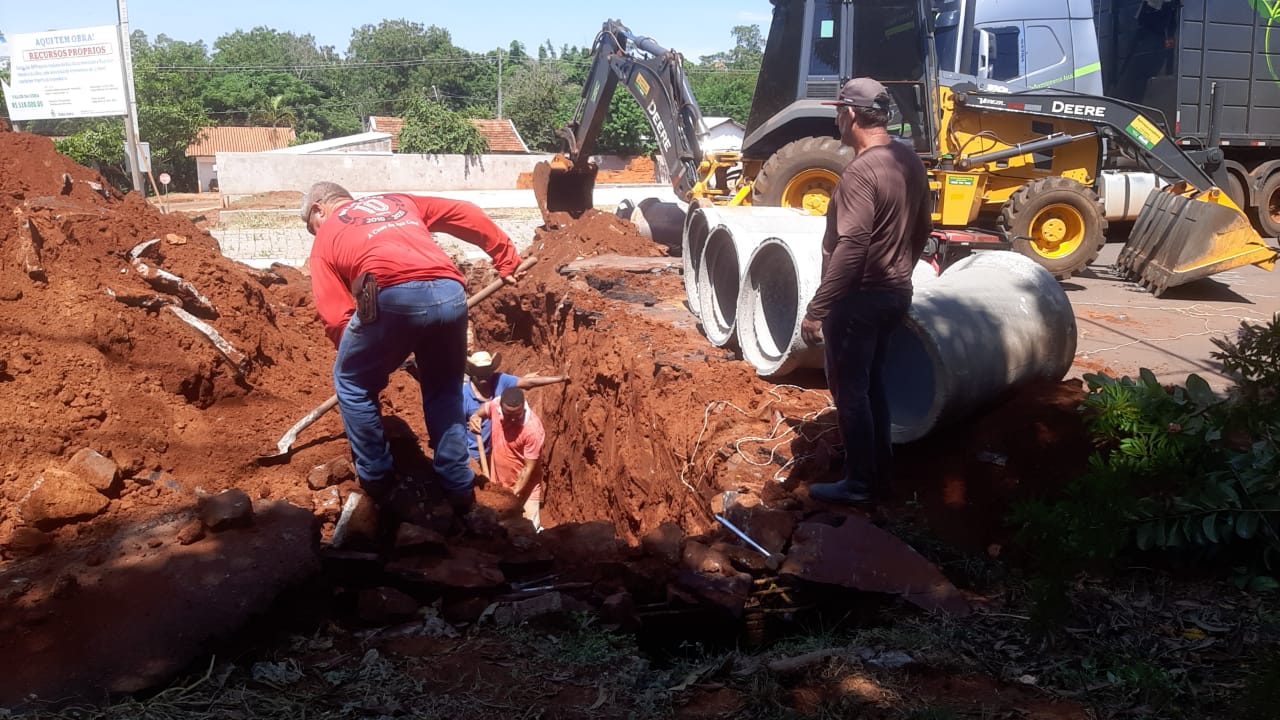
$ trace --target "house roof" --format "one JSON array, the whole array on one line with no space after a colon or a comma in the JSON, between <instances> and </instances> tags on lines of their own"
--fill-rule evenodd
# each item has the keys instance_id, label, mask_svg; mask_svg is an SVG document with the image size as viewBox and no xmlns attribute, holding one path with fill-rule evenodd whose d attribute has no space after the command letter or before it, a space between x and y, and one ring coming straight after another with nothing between
<instances>
[{"instance_id":1,"label":"house roof","mask_svg":"<svg viewBox=\"0 0 1280 720\"><path fill-rule=\"evenodd\" d=\"M528 153L529 151L513 124L507 119L469 119L471 123L487 141L490 153ZM384 116L369 116L367 126L367 130L391 133L392 139L392 150L397 152L399 145L399 135L405 122L399 118Z\"/></svg>"},{"instance_id":2,"label":"house roof","mask_svg":"<svg viewBox=\"0 0 1280 720\"><path fill-rule=\"evenodd\" d=\"M243 127L211 126L201 128L196 140L187 147L185 153L186 157L202 157L213 156L218 152L260 152L287 147L297 138L292 127Z\"/></svg>"},{"instance_id":3,"label":"house roof","mask_svg":"<svg viewBox=\"0 0 1280 720\"><path fill-rule=\"evenodd\" d=\"M703 122L709 130L724 124L729 123L742 130L745 126L729 117L715 116L703 116Z\"/></svg>"}]
</instances>

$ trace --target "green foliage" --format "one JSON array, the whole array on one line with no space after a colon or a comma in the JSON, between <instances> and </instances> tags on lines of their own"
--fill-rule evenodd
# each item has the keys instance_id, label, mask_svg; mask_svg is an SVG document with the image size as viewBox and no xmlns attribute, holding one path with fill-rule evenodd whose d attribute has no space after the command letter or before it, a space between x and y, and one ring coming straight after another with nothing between
<instances>
[{"instance_id":1,"label":"green foliage","mask_svg":"<svg viewBox=\"0 0 1280 720\"><path fill-rule=\"evenodd\" d=\"M111 182L121 188L128 188L130 181L125 171L124 160L124 149L125 137L123 120L118 118L99 119L85 129L54 142L58 151L80 164L94 169L101 173Z\"/></svg>"},{"instance_id":2,"label":"green foliage","mask_svg":"<svg viewBox=\"0 0 1280 720\"><path fill-rule=\"evenodd\" d=\"M615 93L601 127L597 140L595 152L606 154L629 155L650 154L655 148L654 131L645 112L626 91Z\"/></svg>"},{"instance_id":3,"label":"green foliage","mask_svg":"<svg viewBox=\"0 0 1280 720\"><path fill-rule=\"evenodd\" d=\"M504 114L511 120L530 149L550 152L558 149L560 144L554 131L566 123L572 111L574 98L579 91L569 85L565 70L558 62L530 62L519 64L511 76L504 98Z\"/></svg>"},{"instance_id":4,"label":"green foliage","mask_svg":"<svg viewBox=\"0 0 1280 720\"><path fill-rule=\"evenodd\" d=\"M1037 558L1044 596L1036 598L1048 606L1071 573L1112 562L1128 549L1161 553L1183 561L1207 562L1233 568L1238 586L1257 592L1277 589L1275 559L1280 553L1280 538L1275 523L1280 514L1280 405L1275 402L1275 384L1280 378L1280 319L1277 315L1268 325L1244 325L1234 341L1214 340L1221 351L1214 355L1238 381L1226 398L1216 395L1202 378L1191 374L1183 386L1165 387L1145 368L1137 379L1087 375L1088 392L1081 406L1097 449L1084 476L1071 483L1059 500L1036 500L1016 506L1010 520L1020 528L1018 537Z\"/></svg>"},{"instance_id":5,"label":"green foliage","mask_svg":"<svg viewBox=\"0 0 1280 720\"><path fill-rule=\"evenodd\" d=\"M476 128L462 115L452 111L442 104L432 101L420 99L410 104L405 113L405 123L400 135L399 151L410 153L439 153L476 155L488 152L488 143Z\"/></svg>"}]
</instances>

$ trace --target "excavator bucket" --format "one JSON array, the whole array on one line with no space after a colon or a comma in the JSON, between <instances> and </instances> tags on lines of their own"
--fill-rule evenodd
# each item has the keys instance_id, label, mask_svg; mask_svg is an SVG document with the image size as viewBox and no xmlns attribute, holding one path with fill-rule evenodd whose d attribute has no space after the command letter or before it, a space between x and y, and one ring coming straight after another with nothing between
<instances>
[{"instance_id":1,"label":"excavator bucket","mask_svg":"<svg viewBox=\"0 0 1280 720\"><path fill-rule=\"evenodd\" d=\"M1246 265L1257 265L1267 270L1274 269L1278 250L1267 246L1240 209L1217 187L1198 193L1180 184L1150 194L1116 263L1117 269L1159 297L1169 288Z\"/></svg>"},{"instance_id":2,"label":"excavator bucket","mask_svg":"<svg viewBox=\"0 0 1280 720\"><path fill-rule=\"evenodd\" d=\"M563 156L556 156L550 161L540 162L535 165L532 179L534 192L545 222L549 225L560 224L553 221L553 215L557 213L567 213L574 218L580 217L587 210L593 207L593 193L598 167L593 163L588 163L584 166L575 166Z\"/></svg>"}]
</instances>

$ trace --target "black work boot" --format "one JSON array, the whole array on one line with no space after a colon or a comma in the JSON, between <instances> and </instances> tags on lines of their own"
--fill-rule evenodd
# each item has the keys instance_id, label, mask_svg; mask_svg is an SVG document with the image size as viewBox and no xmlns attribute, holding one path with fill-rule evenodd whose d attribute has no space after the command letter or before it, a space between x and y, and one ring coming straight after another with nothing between
<instances>
[{"instance_id":1,"label":"black work boot","mask_svg":"<svg viewBox=\"0 0 1280 720\"><path fill-rule=\"evenodd\" d=\"M843 504L859 504L872 502L872 495L871 488L865 483L844 479L837 482L813 484L808 486L810 497L815 500L825 502Z\"/></svg>"}]
</instances>

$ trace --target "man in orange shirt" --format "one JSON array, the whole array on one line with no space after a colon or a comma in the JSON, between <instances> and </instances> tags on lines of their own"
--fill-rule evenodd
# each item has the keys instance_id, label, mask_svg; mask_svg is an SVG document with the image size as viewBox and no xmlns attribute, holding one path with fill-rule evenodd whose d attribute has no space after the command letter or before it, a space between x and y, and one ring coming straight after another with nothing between
<instances>
[{"instance_id":1,"label":"man in orange shirt","mask_svg":"<svg viewBox=\"0 0 1280 720\"><path fill-rule=\"evenodd\" d=\"M379 506L387 502L398 482L379 411L379 395L393 372L412 354L416 363L429 446L433 451L433 466L455 511L464 514L474 505L473 474L468 461L466 419L459 391L465 363L467 314L464 278L448 254L433 241L432 232L443 231L482 248L491 258L499 276L512 285L520 259L509 237L475 205L464 201L390 193L354 199L348 191L333 182L318 182L308 190L300 213L314 239L310 260L311 280L318 313L338 351L333 373L338 404L361 486Z\"/></svg>"},{"instance_id":2,"label":"man in orange shirt","mask_svg":"<svg viewBox=\"0 0 1280 720\"><path fill-rule=\"evenodd\" d=\"M540 512L543 496L542 471L540 457L545 440L545 431L539 418L526 404L524 391L517 387L510 387L503 391L500 397L483 405L470 417L469 425L472 432L479 432L484 419L489 417L492 426L490 468L494 481L513 492L517 498L524 498L523 515L533 523L535 531L541 531Z\"/></svg>"}]
</instances>

